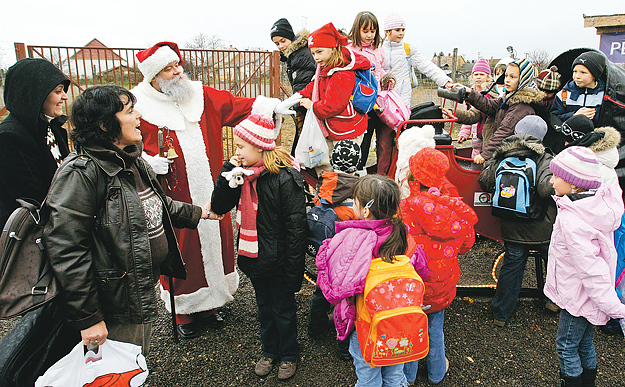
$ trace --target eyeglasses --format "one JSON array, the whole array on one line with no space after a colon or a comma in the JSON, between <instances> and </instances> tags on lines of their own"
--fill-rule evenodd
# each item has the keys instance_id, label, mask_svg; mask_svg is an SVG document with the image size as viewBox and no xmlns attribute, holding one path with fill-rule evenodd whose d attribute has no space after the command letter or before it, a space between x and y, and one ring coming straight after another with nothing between
<instances>
[{"instance_id":1,"label":"eyeglasses","mask_svg":"<svg viewBox=\"0 0 625 387\"><path fill-rule=\"evenodd\" d=\"M559 126L555 125L555 130L560 132L565 135L570 137L574 140L577 140L581 138L585 135L585 133L578 131L573 130L566 122Z\"/></svg>"}]
</instances>

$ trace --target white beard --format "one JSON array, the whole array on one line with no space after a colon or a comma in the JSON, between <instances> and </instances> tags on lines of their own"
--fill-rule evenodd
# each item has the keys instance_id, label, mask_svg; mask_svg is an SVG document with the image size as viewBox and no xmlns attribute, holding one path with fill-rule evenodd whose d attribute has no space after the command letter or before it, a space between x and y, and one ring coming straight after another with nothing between
<instances>
[{"instance_id":1,"label":"white beard","mask_svg":"<svg viewBox=\"0 0 625 387\"><path fill-rule=\"evenodd\" d=\"M170 80L166 80L157 75L156 81L159 88L161 92L167 95L177 103L183 103L187 100L193 97L193 92L192 85L186 74L182 73L182 74L175 76Z\"/></svg>"}]
</instances>

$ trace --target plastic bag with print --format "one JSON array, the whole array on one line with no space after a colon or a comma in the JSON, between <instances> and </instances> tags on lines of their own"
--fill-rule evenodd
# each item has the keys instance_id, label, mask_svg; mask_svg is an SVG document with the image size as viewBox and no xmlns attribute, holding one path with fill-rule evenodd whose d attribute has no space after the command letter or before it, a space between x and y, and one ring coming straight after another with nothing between
<instances>
[{"instance_id":1,"label":"plastic bag with print","mask_svg":"<svg viewBox=\"0 0 625 387\"><path fill-rule=\"evenodd\" d=\"M97 354L90 350L85 352L85 347L82 342L78 343L71 352L48 369L35 383L35 387L73 387L120 386L137 387L143 385L148 375L148 371L145 358L141 353L141 347L133 344L110 340L106 340L100 347Z\"/></svg>"}]
</instances>

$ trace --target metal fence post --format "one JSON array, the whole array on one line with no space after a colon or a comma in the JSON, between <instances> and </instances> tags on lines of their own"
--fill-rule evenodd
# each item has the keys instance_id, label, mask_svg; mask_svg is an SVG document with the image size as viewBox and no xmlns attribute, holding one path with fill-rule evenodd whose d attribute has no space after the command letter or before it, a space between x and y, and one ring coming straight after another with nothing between
<instances>
[{"instance_id":1,"label":"metal fence post","mask_svg":"<svg viewBox=\"0 0 625 387\"><path fill-rule=\"evenodd\" d=\"M280 98L280 86L281 82L280 73L281 75L280 68L280 52L274 49L272 59L272 79L273 81L271 93L272 93L271 97Z\"/></svg>"}]
</instances>

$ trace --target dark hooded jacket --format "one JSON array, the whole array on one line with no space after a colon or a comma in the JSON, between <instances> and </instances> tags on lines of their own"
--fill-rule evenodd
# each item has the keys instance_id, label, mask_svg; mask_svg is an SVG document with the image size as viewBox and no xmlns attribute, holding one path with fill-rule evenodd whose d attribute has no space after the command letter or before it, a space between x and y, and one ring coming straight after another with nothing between
<instances>
[{"instance_id":1,"label":"dark hooded jacket","mask_svg":"<svg viewBox=\"0 0 625 387\"><path fill-rule=\"evenodd\" d=\"M47 145L47 132L48 122L41 114L43 104L50 93L60 84L64 84L66 92L71 81L47 59L21 59L7 71L5 83L4 96L5 105L10 114L0 125L0 143L3 147L0 155L0 223L2 227L10 215L18 206L16 198L31 198L41 202L44 198L57 168L57 164ZM63 158L69 153L66 129L61 127L67 119L66 115L54 119L49 123Z\"/></svg>"},{"instance_id":2,"label":"dark hooded jacket","mask_svg":"<svg viewBox=\"0 0 625 387\"><path fill-rule=\"evenodd\" d=\"M487 160L492 157L493 153L502 143L505 138L514 134L514 129L516 125L524 116L536 114L535 110L532 105L536 104L542 101L545 95L542 91L528 87L526 87L515 93L509 98L505 95L501 97L493 99L489 99L485 96L473 90L467 95L466 100L479 110L489 116L494 116L494 130L491 138L487 140L485 135L481 153L482 157Z\"/></svg>"},{"instance_id":3,"label":"dark hooded jacket","mask_svg":"<svg viewBox=\"0 0 625 387\"><path fill-rule=\"evenodd\" d=\"M522 244L545 244L550 242L551 234L557 211L555 204L551 196L555 194L550 180L553 175L549 167L550 162L553 158L552 152L542 144L538 138L530 135L514 135L505 139L499 148L497 148L490 159L486 161L484 168L479 177L479 184L484 191L494 193L496 172L497 167L502 160L508 157L528 157L534 160L537 166L537 190L540 198L547 203L547 210L544 220L528 220L500 218L501 224L501 236L504 241Z\"/></svg>"},{"instance_id":4,"label":"dark hooded jacket","mask_svg":"<svg viewBox=\"0 0 625 387\"><path fill-rule=\"evenodd\" d=\"M293 93L297 93L307 85L312 79L316 70L316 64L308 45L308 39L309 33L305 30L301 30L293 41L287 48L284 53L280 53L282 63L286 61L288 78L292 88Z\"/></svg>"},{"instance_id":5,"label":"dark hooded jacket","mask_svg":"<svg viewBox=\"0 0 625 387\"><path fill-rule=\"evenodd\" d=\"M304 271L307 229L304 184L303 176L295 168L280 168L279 173L271 173L266 169L258 176L256 188L258 200L256 223L258 239L258 258L249 258L239 254L238 258L239 269L250 278L255 278L284 275L284 290L293 292L300 291ZM231 171L234 167L230 162L226 161L215 184L211 199L211 210L218 214L225 214L238 204L241 193L241 185L231 189L222 173Z\"/></svg>"}]
</instances>

